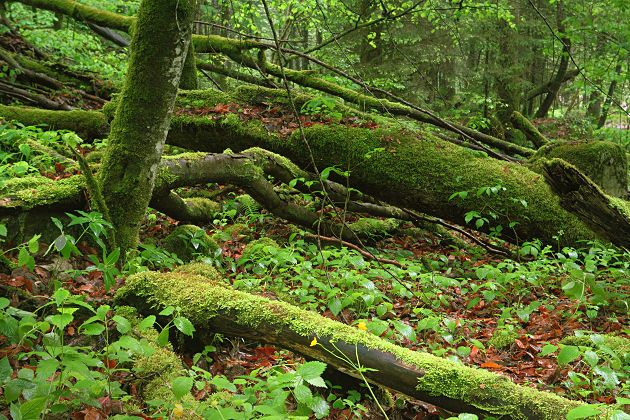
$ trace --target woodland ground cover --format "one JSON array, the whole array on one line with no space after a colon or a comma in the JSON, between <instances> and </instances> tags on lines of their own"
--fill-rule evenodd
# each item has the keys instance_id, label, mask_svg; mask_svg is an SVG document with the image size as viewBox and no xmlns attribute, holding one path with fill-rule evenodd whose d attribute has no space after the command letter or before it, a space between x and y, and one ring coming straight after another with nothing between
<instances>
[{"instance_id":1,"label":"woodland ground cover","mask_svg":"<svg viewBox=\"0 0 630 420\"><path fill-rule=\"evenodd\" d=\"M61 129L58 113L1 106L0 118L0 418L26 419L259 418L486 418L629 418L630 332L630 257L623 233L628 221L626 166L621 165L622 193L599 192L607 205L596 208L601 215L612 208L617 218L583 222L557 198L527 157L538 154L536 139L514 121L514 110L532 117L544 143L578 145L562 159L570 160L578 147L605 146L578 169L584 171L611 150L610 162L630 152L627 124L627 48L624 2L417 2L202 2L195 26L198 70L179 94L156 185L187 204L181 219L150 208L143 217L138 245L124 251L115 240L116 228L97 199L90 175L102 170L109 125L121 100L128 64L128 24L120 18L137 14L140 1L83 1L79 3L113 12L117 33L98 19L76 11L74 2L27 0L0 6L0 101L9 105L37 104L54 109L104 110L77 115L75 132ZM186 168L211 159L246 163L226 168L228 182L177 182ZM414 373L412 391L422 391L435 405L383 386L377 380L401 369ZM399 208L363 195L355 187L357 173L377 197L396 197ZM434 191L436 201L422 201L446 220L405 207ZM379 370L368 366L378 349L399 357ZM414 152L432 167L413 173L419 184L409 183L414 160L405 153ZM417 370L417 360L444 363L443 371ZM460 366L475 367L501 376L465 376ZM273 27L275 18L282 37L301 38L282 50ZM207 291L214 306L196 306L201 299L188 285ZM537 215L534 222L520 215L537 206L557 212ZM232 334L203 327L214 315ZM515 401L503 392L507 383L523 385ZM528 397L541 406L551 401L552 412L521 406ZM318 57L309 63L307 54L286 58L297 45ZM276 327L286 317L291 329L265 330L259 319ZM164 285L143 301L142 284ZM312 174L262 147L284 152ZM429 104L450 119L446 121L415 104ZM520 232L538 232L547 239L521 238ZM566 222L571 232L558 231L553 221ZM178 283L183 297L168 295ZM234 150L217 150L207 139ZM458 164L467 169L449 178ZM408 357L428 353L440 359ZM293 352L279 345L294 341ZM546 391L528 396L522 389ZM607 235L596 228L608 222Z\"/></svg>"}]
</instances>

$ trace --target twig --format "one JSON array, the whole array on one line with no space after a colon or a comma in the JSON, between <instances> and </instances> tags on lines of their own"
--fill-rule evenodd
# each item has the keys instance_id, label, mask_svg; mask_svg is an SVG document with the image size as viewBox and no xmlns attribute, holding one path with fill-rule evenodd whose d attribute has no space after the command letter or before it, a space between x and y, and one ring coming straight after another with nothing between
<instances>
[{"instance_id":1,"label":"twig","mask_svg":"<svg viewBox=\"0 0 630 420\"><path fill-rule=\"evenodd\" d=\"M327 243L332 244L342 245L348 248L355 250L368 259L376 261L382 264L390 264L396 266L400 268L405 268L405 265L395 260L380 258L356 245L338 238L324 236L315 234L305 233L305 238L310 238L320 240Z\"/></svg>"}]
</instances>

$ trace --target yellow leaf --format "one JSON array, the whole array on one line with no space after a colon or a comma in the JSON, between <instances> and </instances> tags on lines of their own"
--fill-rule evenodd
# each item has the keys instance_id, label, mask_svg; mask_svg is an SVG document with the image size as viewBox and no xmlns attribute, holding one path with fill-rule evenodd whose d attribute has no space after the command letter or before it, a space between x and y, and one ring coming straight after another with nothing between
<instances>
[{"instance_id":1,"label":"yellow leaf","mask_svg":"<svg viewBox=\"0 0 630 420\"><path fill-rule=\"evenodd\" d=\"M174 418L179 418L183 417L184 411L182 404L177 403L173 409L172 414Z\"/></svg>"},{"instance_id":2,"label":"yellow leaf","mask_svg":"<svg viewBox=\"0 0 630 420\"><path fill-rule=\"evenodd\" d=\"M310 344L311 347L315 346L316 344L317 346L317 339L318 338L314 337Z\"/></svg>"},{"instance_id":3,"label":"yellow leaf","mask_svg":"<svg viewBox=\"0 0 630 420\"><path fill-rule=\"evenodd\" d=\"M365 322L359 322L357 326L360 330L367 331L367 327Z\"/></svg>"}]
</instances>

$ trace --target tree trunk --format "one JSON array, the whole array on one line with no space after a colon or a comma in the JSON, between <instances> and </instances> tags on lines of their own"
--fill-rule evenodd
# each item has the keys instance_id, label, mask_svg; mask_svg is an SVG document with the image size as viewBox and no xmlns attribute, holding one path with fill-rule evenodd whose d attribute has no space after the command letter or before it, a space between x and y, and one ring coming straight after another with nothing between
<instances>
[{"instance_id":1,"label":"tree trunk","mask_svg":"<svg viewBox=\"0 0 630 420\"><path fill-rule=\"evenodd\" d=\"M130 61L125 83L111 128L108 148L100 173L100 184L116 235L115 243L123 249L131 248L136 245L141 221L151 198L157 167L160 160L183 67L190 40L195 0L145 0L141 4L133 33Z\"/></svg>"},{"instance_id":2,"label":"tree trunk","mask_svg":"<svg viewBox=\"0 0 630 420\"><path fill-rule=\"evenodd\" d=\"M287 101L284 92L269 89L241 87L236 96L214 91L200 92L180 92L178 114L172 121L167 143L188 149L210 152L221 152L228 148L238 152L251 147L261 147L287 157L307 169L314 160L320 170L331 165L350 170L350 186L387 203L440 217L458 223L463 223L465 214L471 211L481 212L493 226L501 225L506 237L516 242L538 238L550 244L560 230L565 231L561 241L565 244L576 244L578 240L593 239L598 237L574 215L562 208L559 200L540 175L520 165L485 157L479 153L441 140L426 132L413 132L383 120L380 127L366 128L338 125L314 125L303 129L312 157L299 131L281 134L270 125L271 132L260 120L251 117L251 103L259 102L280 107ZM238 103L239 110L226 114L196 114L195 108L212 109L217 105ZM486 187L496 187L495 193L478 195L477 190ZM469 193L465 199L449 199L453 194L462 191ZM487 209L491 209L497 219L492 219ZM350 112L340 104L339 110ZM307 96L298 96L302 100L308 100ZM60 112L48 111L53 116ZM481 230L492 227L485 224Z\"/></svg>"},{"instance_id":3,"label":"tree trunk","mask_svg":"<svg viewBox=\"0 0 630 420\"><path fill-rule=\"evenodd\" d=\"M130 277L116 296L117 303L135 306L143 315L155 314L168 305L181 307L181 315L189 318L196 328L196 335L202 337L209 332L218 332L270 343L325 362L332 367L354 377L361 377L349 362L367 368L363 374L369 382L386 387L416 399L422 400L454 412L467 412L498 416L508 419L540 419L553 420L564 417L568 411L583 404L548 393L517 385L502 376L449 361L425 353L408 350L368 333L285 303L233 290L227 286L211 267L200 264L181 267L172 273L145 272Z\"/></svg>"},{"instance_id":4,"label":"tree trunk","mask_svg":"<svg viewBox=\"0 0 630 420\"><path fill-rule=\"evenodd\" d=\"M618 63L615 69L615 73L609 87L606 98L598 122L597 127L600 128L604 126L608 117L608 113L611 105L613 103L615 91L618 81L617 77L621 74L622 64Z\"/></svg>"},{"instance_id":5,"label":"tree trunk","mask_svg":"<svg viewBox=\"0 0 630 420\"><path fill-rule=\"evenodd\" d=\"M562 49L561 53L560 62L556 73L548 88L548 92L536 113L534 118L544 118L554 102L565 78L567 73L570 60L571 48L571 41L566 34L566 30L564 22L565 18L564 8L564 4L562 0L557 2L557 26L558 30L561 34Z\"/></svg>"}]
</instances>

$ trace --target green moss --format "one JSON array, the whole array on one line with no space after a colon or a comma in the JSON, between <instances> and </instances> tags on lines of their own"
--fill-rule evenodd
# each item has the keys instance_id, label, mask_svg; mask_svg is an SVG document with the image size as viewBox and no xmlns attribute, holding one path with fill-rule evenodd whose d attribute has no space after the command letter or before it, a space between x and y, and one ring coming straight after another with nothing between
<instances>
[{"instance_id":1,"label":"green moss","mask_svg":"<svg viewBox=\"0 0 630 420\"><path fill-rule=\"evenodd\" d=\"M116 234L116 244L125 250L137 245L140 225L152 196L157 170L168 131L189 41L192 22L196 13L196 2L192 0L180 0L174 3L170 0L141 1L135 23L131 41L129 65L124 86L120 94L109 137L109 142L99 175L100 186L107 205Z\"/></svg>"},{"instance_id":2,"label":"green moss","mask_svg":"<svg viewBox=\"0 0 630 420\"><path fill-rule=\"evenodd\" d=\"M223 208L221 204L215 201L206 198L200 197L193 197L184 199L184 201L188 207L188 211L191 216L191 220L202 220L206 219L212 220L217 214L221 212Z\"/></svg>"},{"instance_id":3,"label":"green moss","mask_svg":"<svg viewBox=\"0 0 630 420\"><path fill-rule=\"evenodd\" d=\"M0 200L3 208L19 208L22 210L28 210L36 207L45 206L63 206L64 204L73 203L76 205L82 201L82 192L86 187L85 177L78 175L56 181L43 177L29 177L12 179L4 183L0 190Z\"/></svg>"},{"instance_id":4,"label":"green moss","mask_svg":"<svg viewBox=\"0 0 630 420\"><path fill-rule=\"evenodd\" d=\"M93 151L86 155L85 159L86 157L87 162L91 163L100 162L104 156L104 152L100 150L96 150L98 151Z\"/></svg>"},{"instance_id":5,"label":"green moss","mask_svg":"<svg viewBox=\"0 0 630 420\"><path fill-rule=\"evenodd\" d=\"M206 279L214 283L226 283L225 277L220 273L218 272L216 268L211 265L204 263L198 262L194 262L177 267L173 272L178 273L183 273L195 275L202 276Z\"/></svg>"},{"instance_id":6,"label":"green moss","mask_svg":"<svg viewBox=\"0 0 630 420\"><path fill-rule=\"evenodd\" d=\"M461 223L468 211L492 207L499 218L492 223L502 225L505 233L514 235L507 226L514 221L520 223L514 228L520 238L538 238L548 242L561 230L565 232L564 239L568 244L579 240L595 238L595 234L573 215L562 208L558 198L540 175L526 169L519 165L482 157L468 150L438 139L427 133L415 133L402 130L353 128L338 126L314 126L304 130L318 167L340 165L352 167L350 183L365 192L376 196L384 201L408 208L422 208L425 213L436 215ZM295 133L287 140L270 149L290 157L297 163L307 163L310 159L299 133ZM474 195L479 187L492 187L500 185L506 189L492 195ZM470 191L466 200L449 200L450 195L459 191Z\"/></svg>"},{"instance_id":7,"label":"green moss","mask_svg":"<svg viewBox=\"0 0 630 420\"><path fill-rule=\"evenodd\" d=\"M105 137L110 129L106 117L103 113L95 111L82 111L78 110L70 111L57 111L35 108L11 106L0 105L0 116L8 120L15 120L27 125L45 125L52 129L59 130L64 129L73 131L82 138L86 140Z\"/></svg>"},{"instance_id":8,"label":"green moss","mask_svg":"<svg viewBox=\"0 0 630 420\"><path fill-rule=\"evenodd\" d=\"M505 378L490 372L468 367L427 354L400 347L366 332L334 321L309 311L302 310L284 302L275 301L208 283L204 277L177 273L165 273L145 272L129 277L125 285L117 293L116 300L124 302L141 298L158 309L168 305L182 307L182 314L190 319L195 325L202 326L219 313L234 318L236 322L247 327L256 328L261 325L280 333L288 330L310 341L313 337L326 338L333 342L340 341L390 353L398 359L422 372L417 388L426 394L456 399L495 414L506 414L515 419L535 418L551 420L563 417L572 408L581 404L554 395L519 386Z\"/></svg>"},{"instance_id":9,"label":"green moss","mask_svg":"<svg viewBox=\"0 0 630 420\"><path fill-rule=\"evenodd\" d=\"M175 253L178 257L184 261L190 261L194 258L194 254L202 253L208 255L213 255L219 247L215 241L202 229L194 225L180 225L163 240L163 247L170 252Z\"/></svg>"},{"instance_id":10,"label":"green moss","mask_svg":"<svg viewBox=\"0 0 630 420\"><path fill-rule=\"evenodd\" d=\"M135 18L122 15L88 6L74 0L27 0L22 2L24 3L39 8L61 13L81 21L89 21L105 27L124 31L128 31L133 23Z\"/></svg>"},{"instance_id":11,"label":"green moss","mask_svg":"<svg viewBox=\"0 0 630 420\"><path fill-rule=\"evenodd\" d=\"M616 209L622 214L629 220L630 220L630 202L616 197L609 197L610 205Z\"/></svg>"},{"instance_id":12,"label":"green moss","mask_svg":"<svg viewBox=\"0 0 630 420\"><path fill-rule=\"evenodd\" d=\"M211 108L219 104L228 104L234 102L234 98L229 94L213 89L205 89L203 90L195 90L179 91L176 101L176 109L197 108Z\"/></svg>"},{"instance_id":13,"label":"green moss","mask_svg":"<svg viewBox=\"0 0 630 420\"><path fill-rule=\"evenodd\" d=\"M361 218L353 223L349 224L349 228L355 233L360 236L376 239L377 238L383 238L391 235L397 230L401 223L398 219L387 219L383 220L371 218Z\"/></svg>"},{"instance_id":14,"label":"green moss","mask_svg":"<svg viewBox=\"0 0 630 420\"><path fill-rule=\"evenodd\" d=\"M499 328L494 331L492 338L487 343L496 349L502 349L510 347L515 341L519 336L517 332L511 329Z\"/></svg>"},{"instance_id":15,"label":"green moss","mask_svg":"<svg viewBox=\"0 0 630 420\"><path fill-rule=\"evenodd\" d=\"M229 226L224 229L223 233L234 239L239 237L250 238L253 232L251 228L247 225L242 223L236 223Z\"/></svg>"},{"instance_id":16,"label":"green moss","mask_svg":"<svg viewBox=\"0 0 630 420\"><path fill-rule=\"evenodd\" d=\"M266 159L273 161L281 167L289 171L294 178L303 177L308 177L307 173L301 169L296 165L289 159L281 155L269 151L259 147L252 147L242 151L243 154L247 154L253 156L256 161L263 163Z\"/></svg>"},{"instance_id":17,"label":"green moss","mask_svg":"<svg viewBox=\"0 0 630 420\"><path fill-rule=\"evenodd\" d=\"M628 192L628 163L625 151L622 147L615 143L600 141L594 142L557 142L548 144L537 151L529 161L535 164L542 159L560 158L574 165L609 194L618 197L624 197Z\"/></svg>"},{"instance_id":18,"label":"green moss","mask_svg":"<svg viewBox=\"0 0 630 420\"><path fill-rule=\"evenodd\" d=\"M198 88L197 69L196 64L196 56L193 42L189 46L186 57L180 80L180 89L191 90Z\"/></svg>"}]
</instances>

